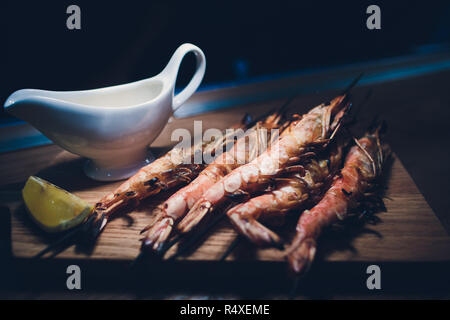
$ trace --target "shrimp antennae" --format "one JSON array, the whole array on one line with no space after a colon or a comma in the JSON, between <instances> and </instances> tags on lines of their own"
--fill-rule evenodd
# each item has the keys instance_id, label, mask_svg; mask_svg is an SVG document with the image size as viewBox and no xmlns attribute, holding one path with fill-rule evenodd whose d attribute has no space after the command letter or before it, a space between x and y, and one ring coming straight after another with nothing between
<instances>
[{"instance_id":1,"label":"shrimp antennae","mask_svg":"<svg viewBox=\"0 0 450 320\"><path fill-rule=\"evenodd\" d=\"M260 116L256 118L252 121L247 124L247 127L253 127L258 122L270 116L272 114L274 118L278 118L283 116L289 106L292 102L294 100L297 98L298 94L295 94L287 99L282 106L271 109L267 112Z\"/></svg>"},{"instance_id":2,"label":"shrimp antennae","mask_svg":"<svg viewBox=\"0 0 450 320\"><path fill-rule=\"evenodd\" d=\"M238 235L229 246L227 249L221 257L219 261L225 261L226 259L239 244L241 243L242 237L241 235Z\"/></svg>"},{"instance_id":3,"label":"shrimp antennae","mask_svg":"<svg viewBox=\"0 0 450 320\"><path fill-rule=\"evenodd\" d=\"M182 239L185 235L183 234L178 234L173 237L174 238L157 251L151 253L155 256L163 257L170 248L172 247ZM130 263L130 269L132 269L145 260L145 259L148 255L149 250L141 250L137 257Z\"/></svg>"},{"instance_id":4,"label":"shrimp antennae","mask_svg":"<svg viewBox=\"0 0 450 320\"><path fill-rule=\"evenodd\" d=\"M42 250L33 257L33 259L38 259L42 257L49 252L53 251L59 248L63 248L64 246L63 247L64 244L69 245L68 241L76 236L80 233L80 228L77 228L70 231L66 234Z\"/></svg>"},{"instance_id":5,"label":"shrimp antennae","mask_svg":"<svg viewBox=\"0 0 450 320\"><path fill-rule=\"evenodd\" d=\"M363 76L364 74L364 72L362 72L347 86L348 87L344 89L340 95L346 95L353 89Z\"/></svg>"},{"instance_id":6,"label":"shrimp antennae","mask_svg":"<svg viewBox=\"0 0 450 320\"><path fill-rule=\"evenodd\" d=\"M79 226L73 229L49 245L34 256L33 259L38 259L42 257L47 253L51 252L52 251L63 250L70 246L73 242L68 240L73 240L74 242L76 238L85 231L85 226L91 225L90 224L94 216L90 216L85 222Z\"/></svg>"},{"instance_id":7,"label":"shrimp antennae","mask_svg":"<svg viewBox=\"0 0 450 320\"><path fill-rule=\"evenodd\" d=\"M221 221L226 215L226 210L224 210L224 212L220 214L215 217L212 222L199 232L192 235L188 242L173 255L168 258L167 260L173 260L187 252L210 230Z\"/></svg>"}]
</instances>

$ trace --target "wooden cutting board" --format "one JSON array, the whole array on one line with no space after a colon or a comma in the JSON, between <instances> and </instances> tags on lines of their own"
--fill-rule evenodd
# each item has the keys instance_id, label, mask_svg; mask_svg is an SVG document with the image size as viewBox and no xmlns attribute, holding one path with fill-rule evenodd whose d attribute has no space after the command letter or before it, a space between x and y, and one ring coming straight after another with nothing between
<instances>
[{"instance_id":1,"label":"wooden cutting board","mask_svg":"<svg viewBox=\"0 0 450 320\"><path fill-rule=\"evenodd\" d=\"M380 221L376 225L367 224L364 229L350 227L350 232L340 232L330 231L323 236L320 253L321 258L330 261L450 261L450 239L399 160L394 156L387 188L385 203L388 212L376 214ZM55 257L57 258L132 260L139 254L140 238L139 231L152 220L152 208L166 198L162 195L156 200L148 201L126 216L118 217L110 222L91 252L78 252L77 247L72 246ZM55 238L50 238L33 225L20 202L11 203L12 215L12 251L15 257L31 258ZM178 259L201 260L218 260L237 235L225 219L211 231L204 241L189 255ZM275 249L257 250L245 242L227 259L283 261L283 253ZM91 182L85 185L80 184L74 193L86 200L93 203L117 185L117 183L103 185ZM65 168L66 178L73 181L82 176L80 170L68 168L80 165L80 161L74 160ZM167 258L177 250L176 245L167 254Z\"/></svg>"},{"instance_id":2,"label":"wooden cutting board","mask_svg":"<svg viewBox=\"0 0 450 320\"><path fill-rule=\"evenodd\" d=\"M387 212L377 214L379 221L376 225L368 224L363 227L351 227L339 232L330 230L323 235L319 247L318 258L327 261L409 262L418 261L450 261L450 238L421 194L399 159L393 154L393 160L389 166L386 182L387 189L385 203ZM19 191L28 175L34 174L50 181L93 203L121 183L102 183L93 181L84 176L82 172L83 159L62 150L58 146L51 145L3 155L0 156L3 181L0 196L12 212L11 229L12 251L14 256L20 258L31 258L55 239L36 228L30 220L21 204ZM95 246L88 252L76 246L72 246L57 255L56 259L132 260L138 255L140 248L139 233L152 219L152 208L169 196L166 194L145 202L140 207L126 215L118 217L111 221L99 238ZM219 259L237 235L224 218L187 256L177 258L203 261ZM258 249L243 241L227 260L249 260L284 261L283 252L275 249ZM234 123L242 116L242 112L224 112L202 115L203 123L210 127L224 128L227 123ZM192 130L193 119L184 119L171 122L152 146L157 147L166 145L173 127L185 127ZM264 112L269 107L258 104L258 112ZM178 249L175 245L165 256L169 257ZM285 231L289 233L297 220L291 218L291 228Z\"/></svg>"}]
</instances>

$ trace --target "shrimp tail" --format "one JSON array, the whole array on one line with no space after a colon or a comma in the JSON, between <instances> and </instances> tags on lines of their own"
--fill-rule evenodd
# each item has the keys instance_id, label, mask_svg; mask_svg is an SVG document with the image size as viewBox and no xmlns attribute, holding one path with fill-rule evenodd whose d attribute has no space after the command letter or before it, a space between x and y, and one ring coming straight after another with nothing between
<instances>
[{"instance_id":1,"label":"shrimp tail","mask_svg":"<svg viewBox=\"0 0 450 320\"><path fill-rule=\"evenodd\" d=\"M296 239L289 249L287 257L291 271L298 275L301 275L307 273L311 266L315 256L316 252L316 240L311 237L306 238L302 238Z\"/></svg>"},{"instance_id":2,"label":"shrimp tail","mask_svg":"<svg viewBox=\"0 0 450 320\"><path fill-rule=\"evenodd\" d=\"M262 247L268 246L269 247L275 247L281 250L284 248L282 240L277 234L269 229L252 217L248 218L239 217L239 214L230 214L229 218L232 224L239 230L241 234L245 236L254 243Z\"/></svg>"},{"instance_id":3,"label":"shrimp tail","mask_svg":"<svg viewBox=\"0 0 450 320\"><path fill-rule=\"evenodd\" d=\"M204 201L196 204L192 209L194 211L195 209L196 215L193 215L187 216L178 224L177 228L179 232L184 233L189 231L193 228L207 215L213 210L212 204L208 201Z\"/></svg>"},{"instance_id":4,"label":"shrimp tail","mask_svg":"<svg viewBox=\"0 0 450 320\"><path fill-rule=\"evenodd\" d=\"M151 227L151 231L147 237L143 240L142 245L143 250L150 248L155 252L162 252L163 247L171 233L174 223L173 219L169 217L166 217L158 221Z\"/></svg>"},{"instance_id":5,"label":"shrimp tail","mask_svg":"<svg viewBox=\"0 0 450 320\"><path fill-rule=\"evenodd\" d=\"M108 216L100 211L94 210L92 213L83 225L83 229L82 229L84 237L83 237L87 242L94 241L102 231L103 229L106 225L108 221Z\"/></svg>"},{"instance_id":6,"label":"shrimp tail","mask_svg":"<svg viewBox=\"0 0 450 320\"><path fill-rule=\"evenodd\" d=\"M92 213L88 220L87 219L83 229L86 240L90 241L90 240L94 241L100 234L106 226L112 213L131 205L138 206L140 201L137 197L137 193L133 191L129 191L121 194L116 194L115 198L110 200L107 202L99 202L96 204Z\"/></svg>"}]
</instances>

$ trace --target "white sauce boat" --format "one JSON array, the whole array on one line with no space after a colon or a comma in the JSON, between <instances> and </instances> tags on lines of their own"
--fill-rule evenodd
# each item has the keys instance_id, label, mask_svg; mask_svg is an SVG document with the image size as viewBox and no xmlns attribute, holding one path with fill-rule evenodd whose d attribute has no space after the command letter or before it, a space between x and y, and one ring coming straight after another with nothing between
<instances>
[{"instance_id":1,"label":"white sauce boat","mask_svg":"<svg viewBox=\"0 0 450 320\"><path fill-rule=\"evenodd\" d=\"M71 152L89 158L84 167L86 175L96 180L109 181L128 178L144 165L152 162L148 147L160 133L173 113L178 108L196 91L204 76L206 64L205 57L201 49L191 44L183 44L175 52L164 70L155 77L127 84L91 90L62 92L30 89L19 90L10 95L4 105L6 111L19 118L28 122L61 147ZM195 54L197 64L196 71L187 87L174 96L174 89L179 67L184 56L190 52Z\"/></svg>"}]
</instances>

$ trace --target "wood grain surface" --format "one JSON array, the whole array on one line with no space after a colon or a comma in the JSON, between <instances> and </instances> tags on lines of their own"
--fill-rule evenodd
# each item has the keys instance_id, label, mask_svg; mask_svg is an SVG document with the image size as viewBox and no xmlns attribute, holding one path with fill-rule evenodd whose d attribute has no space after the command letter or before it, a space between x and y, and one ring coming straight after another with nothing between
<instances>
[{"instance_id":1,"label":"wood grain surface","mask_svg":"<svg viewBox=\"0 0 450 320\"><path fill-rule=\"evenodd\" d=\"M395 262L450 261L450 238L428 205L398 158L394 154L393 159L388 167L385 181L387 188L385 201L387 212L377 214L378 222L373 225L347 227L344 231L330 230L322 237L318 257L327 261L368 261ZM20 190L27 177L32 174L39 176L74 193L90 202L94 203L121 182L103 183L93 181L84 176L82 171L83 159L62 150L56 146L53 145L0 155L0 166L3 186L0 191L1 200L8 205L12 213L11 231L12 251L15 257L30 258L55 239L38 230L31 222L21 203ZM154 199L146 201L137 209L117 217L109 223L94 247L88 249L73 245L55 257L61 259L132 260L139 254L140 238L139 231L152 220L152 208L169 195L163 194ZM188 255L177 258L200 261L217 260L236 237L236 233L225 219L211 231ZM259 250L243 241L228 260L249 260L284 261L283 252L275 249ZM244 113L244 110L225 111L208 114L194 119L203 121L203 130L211 127L224 128L238 121ZM194 118L171 121L152 147L155 154L161 153L170 143L170 133L173 128L183 127L192 131ZM279 105L282 100L248 107L246 111L255 114L262 113L274 105ZM296 221L295 212L288 228L280 231L289 239ZM179 249L175 246L167 253L166 259Z\"/></svg>"}]
</instances>

